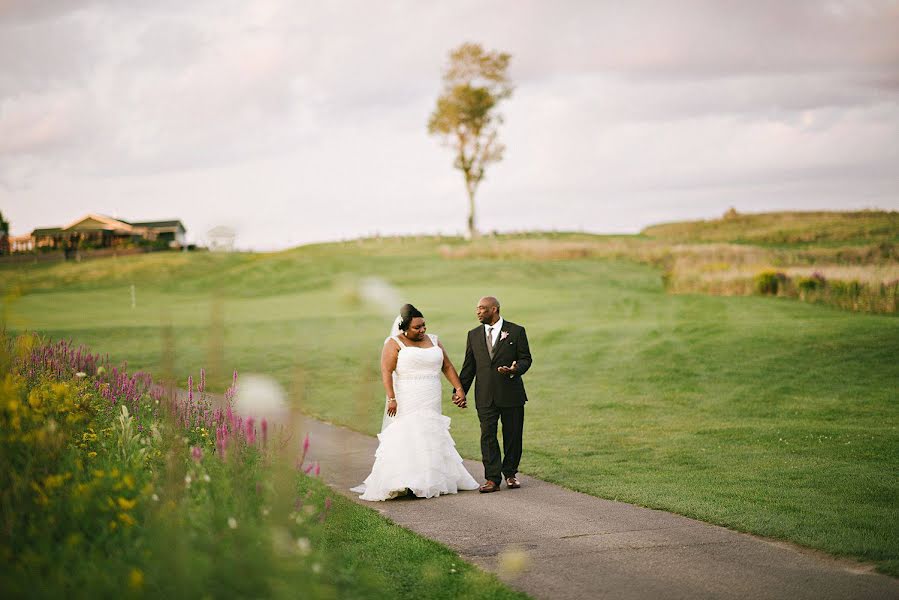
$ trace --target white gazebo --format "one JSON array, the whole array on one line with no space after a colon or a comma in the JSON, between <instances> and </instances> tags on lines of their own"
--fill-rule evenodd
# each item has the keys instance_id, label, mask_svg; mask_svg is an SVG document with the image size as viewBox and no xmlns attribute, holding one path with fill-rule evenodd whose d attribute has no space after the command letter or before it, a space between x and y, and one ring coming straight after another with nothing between
<instances>
[{"instance_id":1,"label":"white gazebo","mask_svg":"<svg viewBox=\"0 0 899 600\"><path fill-rule=\"evenodd\" d=\"M230 252L234 250L234 245L236 238L236 233L234 229L226 226L216 226L207 232L208 243L210 251L225 252Z\"/></svg>"}]
</instances>

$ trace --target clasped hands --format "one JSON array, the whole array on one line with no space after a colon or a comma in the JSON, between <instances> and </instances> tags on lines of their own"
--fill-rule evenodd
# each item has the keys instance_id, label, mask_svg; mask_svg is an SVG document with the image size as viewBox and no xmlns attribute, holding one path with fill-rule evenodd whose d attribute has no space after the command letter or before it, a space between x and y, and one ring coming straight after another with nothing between
<instances>
[{"instance_id":1,"label":"clasped hands","mask_svg":"<svg viewBox=\"0 0 899 600\"><path fill-rule=\"evenodd\" d=\"M467 407L466 394L460 389L453 389L452 402L458 407L463 409ZM517 361L513 361L512 366L501 366L496 369L501 375L507 375L511 378L518 372Z\"/></svg>"}]
</instances>

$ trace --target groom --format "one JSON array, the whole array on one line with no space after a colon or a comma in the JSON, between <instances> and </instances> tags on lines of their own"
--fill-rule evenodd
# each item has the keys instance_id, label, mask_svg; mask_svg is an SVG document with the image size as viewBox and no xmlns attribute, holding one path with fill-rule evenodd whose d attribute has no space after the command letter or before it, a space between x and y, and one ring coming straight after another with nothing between
<instances>
[{"instance_id":1,"label":"groom","mask_svg":"<svg viewBox=\"0 0 899 600\"><path fill-rule=\"evenodd\" d=\"M460 374L460 381L466 395L476 377L475 401L481 429L481 448L486 481L478 490L484 494L500 490L501 476L505 477L507 486L512 489L521 487L516 476L521 456L524 408L527 397L521 376L530 368L532 361L525 329L500 317L500 303L494 296L480 298L476 311L478 319L482 325L468 332L464 362ZM497 424L502 420L503 436L503 457L497 441ZM454 403L464 408L464 396L454 396Z\"/></svg>"}]
</instances>

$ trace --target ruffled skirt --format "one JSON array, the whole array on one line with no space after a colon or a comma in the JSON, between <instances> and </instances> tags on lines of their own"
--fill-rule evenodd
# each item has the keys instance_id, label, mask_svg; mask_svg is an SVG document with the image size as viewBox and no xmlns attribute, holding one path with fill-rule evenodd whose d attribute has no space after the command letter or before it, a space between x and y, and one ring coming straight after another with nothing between
<instances>
[{"instance_id":1,"label":"ruffled skirt","mask_svg":"<svg viewBox=\"0 0 899 600\"><path fill-rule=\"evenodd\" d=\"M450 418L433 410L424 409L396 417L378 436L379 443L371 473L361 485L351 490L360 493L360 499L372 501L382 501L402 495L409 489L416 497L429 498L444 494L453 494L460 490L473 490L479 488L478 484L465 468L461 457L450 434Z\"/></svg>"}]
</instances>

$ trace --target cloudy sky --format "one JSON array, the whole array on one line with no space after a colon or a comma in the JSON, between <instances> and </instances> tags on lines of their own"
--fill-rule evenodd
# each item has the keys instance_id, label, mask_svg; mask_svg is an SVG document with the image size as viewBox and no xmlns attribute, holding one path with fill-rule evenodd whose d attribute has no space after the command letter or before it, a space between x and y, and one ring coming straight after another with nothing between
<instances>
[{"instance_id":1,"label":"cloudy sky","mask_svg":"<svg viewBox=\"0 0 899 600\"><path fill-rule=\"evenodd\" d=\"M468 40L511 53L515 95L504 105L506 160L490 168L478 196L480 229L501 231L540 229L631 232L658 221L716 217L732 206L740 210L899 208L899 0L825 1L468 1L443 2L160 0L152 1L0 0L0 208L15 234L66 223L89 211L134 220L181 218L195 242L216 224L236 227L240 247L266 249L380 233L459 233L465 228L466 204L461 175L451 167L452 153L425 131L449 49Z\"/></svg>"}]
</instances>

